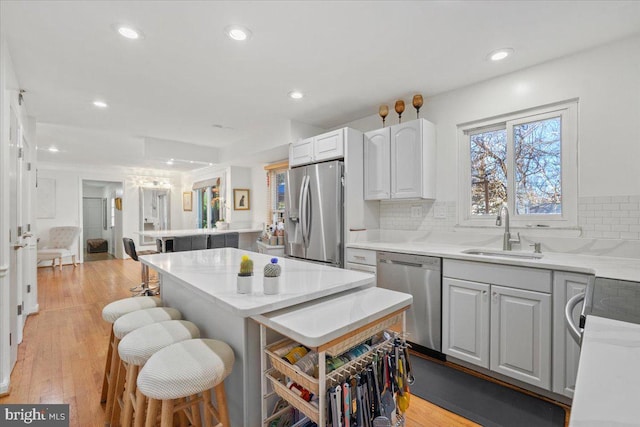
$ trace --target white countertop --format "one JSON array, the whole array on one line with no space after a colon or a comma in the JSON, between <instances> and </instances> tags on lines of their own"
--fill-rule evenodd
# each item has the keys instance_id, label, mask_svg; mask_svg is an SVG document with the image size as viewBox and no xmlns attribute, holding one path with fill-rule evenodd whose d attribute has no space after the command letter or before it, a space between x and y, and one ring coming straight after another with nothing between
<instances>
[{"instance_id":1,"label":"white countertop","mask_svg":"<svg viewBox=\"0 0 640 427\"><path fill-rule=\"evenodd\" d=\"M461 251L472 249L478 249L478 246L465 246L442 243L420 242L399 243L395 242L370 242L349 243L346 247L383 251L398 252L490 263L549 269L591 274L601 277L640 282L640 260L631 258L623 258L589 255L583 255L571 253L543 252L541 259L524 259L466 254Z\"/></svg>"},{"instance_id":2,"label":"white countertop","mask_svg":"<svg viewBox=\"0 0 640 427\"><path fill-rule=\"evenodd\" d=\"M308 347L318 347L396 311L411 305L413 299L412 295L380 288L356 289L338 296L332 296L293 307L251 317L256 321Z\"/></svg>"},{"instance_id":3,"label":"white countertop","mask_svg":"<svg viewBox=\"0 0 640 427\"><path fill-rule=\"evenodd\" d=\"M229 229L221 230L214 228L208 229L187 229L171 230L149 231L137 231L136 234L146 237L159 238L171 238L181 236L197 235L222 234L237 232L238 233L253 233L263 231L259 228L239 229Z\"/></svg>"},{"instance_id":4,"label":"white countertop","mask_svg":"<svg viewBox=\"0 0 640 427\"><path fill-rule=\"evenodd\" d=\"M281 293L274 295L264 295L263 290L263 268L273 256L231 248L153 254L140 257L141 262L158 271L163 275L167 275L182 283L191 287L213 302L212 309L217 306L242 317L247 317L276 310L356 288L374 286L374 278L372 274L348 270L284 258L277 258L282 268L281 281ZM253 285L255 289L251 294L240 294L236 293L237 274L239 270L241 255L248 254L254 262Z\"/></svg>"},{"instance_id":5,"label":"white countertop","mask_svg":"<svg viewBox=\"0 0 640 427\"><path fill-rule=\"evenodd\" d=\"M588 315L584 333L575 391L569 425L574 427L587 426L640 426L640 325Z\"/></svg>"}]
</instances>

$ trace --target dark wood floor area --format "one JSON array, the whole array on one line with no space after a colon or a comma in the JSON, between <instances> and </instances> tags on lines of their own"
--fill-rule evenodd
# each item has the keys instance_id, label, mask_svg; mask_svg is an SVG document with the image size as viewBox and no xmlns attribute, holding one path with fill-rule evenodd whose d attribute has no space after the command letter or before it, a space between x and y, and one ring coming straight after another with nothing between
<instances>
[{"instance_id":1,"label":"dark wood floor area","mask_svg":"<svg viewBox=\"0 0 640 427\"><path fill-rule=\"evenodd\" d=\"M23 342L19 347L17 363L12 373L10 394L0 398L0 403L68 403L70 407L70 426L102 426L104 410L99 403L103 372L110 327L101 317L102 307L112 301L129 296L128 288L137 284L140 276L140 264L132 260L108 260L81 264L76 267L65 265L62 270L47 268L38 268L38 297L40 312L27 318ZM476 424L412 395L407 417L406 427L472 426Z\"/></svg>"}]
</instances>

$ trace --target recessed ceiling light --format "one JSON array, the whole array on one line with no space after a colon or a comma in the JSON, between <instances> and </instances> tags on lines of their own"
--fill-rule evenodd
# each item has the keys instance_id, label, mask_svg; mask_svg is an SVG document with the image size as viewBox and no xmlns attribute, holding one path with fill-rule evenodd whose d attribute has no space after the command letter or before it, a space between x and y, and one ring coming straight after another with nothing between
<instances>
[{"instance_id":1,"label":"recessed ceiling light","mask_svg":"<svg viewBox=\"0 0 640 427\"><path fill-rule=\"evenodd\" d=\"M174 164L173 159L170 160L165 163L168 165L172 165Z\"/></svg>"},{"instance_id":2,"label":"recessed ceiling light","mask_svg":"<svg viewBox=\"0 0 640 427\"><path fill-rule=\"evenodd\" d=\"M252 33L249 29L240 26L232 25L234 26L229 26L225 28L225 32L227 36L234 40L239 41L244 41L250 38Z\"/></svg>"},{"instance_id":3,"label":"recessed ceiling light","mask_svg":"<svg viewBox=\"0 0 640 427\"><path fill-rule=\"evenodd\" d=\"M118 26L117 29L118 33L124 37L132 40L139 39L141 36L140 32L130 27L126 26Z\"/></svg>"},{"instance_id":4,"label":"recessed ceiling light","mask_svg":"<svg viewBox=\"0 0 640 427\"><path fill-rule=\"evenodd\" d=\"M107 108L108 106L109 105L105 102L103 101L97 100L93 102L93 105L99 108Z\"/></svg>"},{"instance_id":5,"label":"recessed ceiling light","mask_svg":"<svg viewBox=\"0 0 640 427\"><path fill-rule=\"evenodd\" d=\"M288 93L288 96L293 99L300 99L304 97L304 95L302 92L294 90Z\"/></svg>"},{"instance_id":6,"label":"recessed ceiling light","mask_svg":"<svg viewBox=\"0 0 640 427\"><path fill-rule=\"evenodd\" d=\"M48 150L50 152L54 152L52 153L59 152L59 149L55 147L49 147Z\"/></svg>"},{"instance_id":7,"label":"recessed ceiling light","mask_svg":"<svg viewBox=\"0 0 640 427\"><path fill-rule=\"evenodd\" d=\"M493 51L489 54L489 58L493 61L498 61L504 59L510 55L514 52L514 50L510 48L504 48Z\"/></svg>"}]
</instances>

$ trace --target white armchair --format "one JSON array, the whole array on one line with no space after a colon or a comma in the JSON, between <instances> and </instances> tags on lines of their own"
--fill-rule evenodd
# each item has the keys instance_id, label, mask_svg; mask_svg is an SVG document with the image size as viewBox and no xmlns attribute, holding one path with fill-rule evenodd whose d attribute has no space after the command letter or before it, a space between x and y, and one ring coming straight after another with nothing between
<instances>
[{"instance_id":1,"label":"white armchair","mask_svg":"<svg viewBox=\"0 0 640 427\"><path fill-rule=\"evenodd\" d=\"M39 246L37 253L37 262L48 260L52 260L52 267L55 268L56 260L57 258L59 261L59 267L62 271L62 258L70 256L74 267L77 265L75 252L72 252L73 243L77 240L80 232L80 227L72 226L64 226L60 227L54 227L49 230L49 239L41 249Z\"/></svg>"}]
</instances>

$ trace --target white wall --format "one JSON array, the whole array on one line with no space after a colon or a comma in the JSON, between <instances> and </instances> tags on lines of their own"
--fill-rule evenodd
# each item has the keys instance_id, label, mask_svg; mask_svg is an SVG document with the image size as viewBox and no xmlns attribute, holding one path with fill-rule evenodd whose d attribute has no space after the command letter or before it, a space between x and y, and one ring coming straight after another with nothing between
<instances>
[{"instance_id":1,"label":"white wall","mask_svg":"<svg viewBox=\"0 0 640 427\"><path fill-rule=\"evenodd\" d=\"M579 99L578 186L578 197L601 196L640 196L640 176L638 162L640 158L640 128L637 124L640 119L640 37L634 37L616 43L562 58L461 89L426 98L420 115L437 125L438 162L437 179L437 201L442 203L457 202L459 169L458 155L457 125L507 113L575 98ZM376 113L345 125L365 131L381 128L381 120ZM397 116L391 112L386 124L397 124ZM414 119L415 111L410 109L404 120ZM385 203L386 207L393 209L393 203Z\"/></svg>"}]
</instances>

